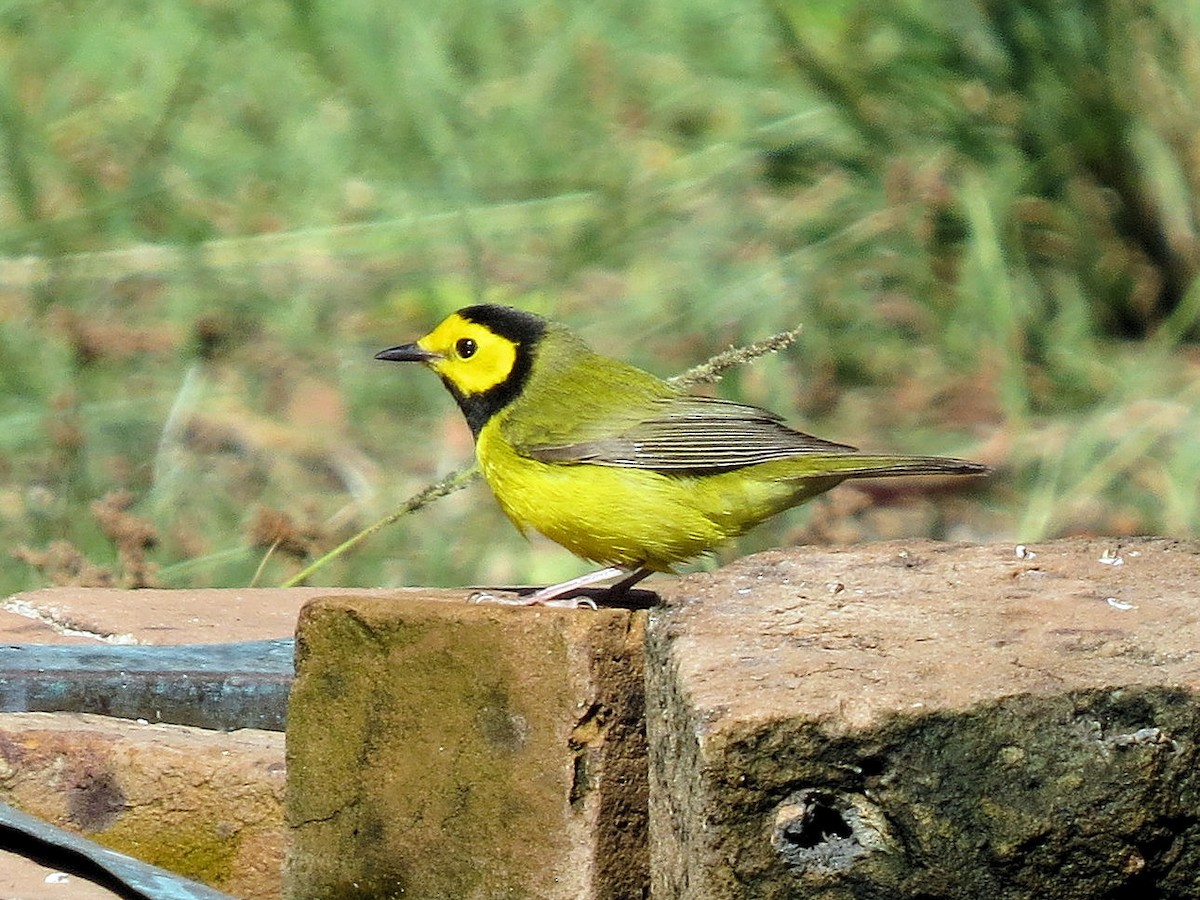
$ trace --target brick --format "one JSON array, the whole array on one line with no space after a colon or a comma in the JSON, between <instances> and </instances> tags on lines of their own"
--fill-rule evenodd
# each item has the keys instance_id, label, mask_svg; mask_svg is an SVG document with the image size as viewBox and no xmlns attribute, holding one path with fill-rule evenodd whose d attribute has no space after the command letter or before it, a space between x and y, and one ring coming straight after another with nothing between
<instances>
[{"instance_id":1,"label":"brick","mask_svg":"<svg viewBox=\"0 0 1200 900\"><path fill-rule=\"evenodd\" d=\"M645 743L642 731L642 638L645 613L505 607L467 603L461 591L392 591L390 598L344 596L316 599L303 610L297 632L297 673L289 712L287 809L294 842L285 873L285 895L293 900L347 896L489 898L642 898L647 884Z\"/></svg>"},{"instance_id":2,"label":"brick","mask_svg":"<svg viewBox=\"0 0 1200 900\"><path fill-rule=\"evenodd\" d=\"M60 827L79 833L105 846L197 880L247 900L280 897L279 873L284 853L283 803L285 791L283 734L248 730L224 733L173 725L150 724L75 713L0 713L0 800Z\"/></svg>"},{"instance_id":3,"label":"brick","mask_svg":"<svg viewBox=\"0 0 1200 900\"><path fill-rule=\"evenodd\" d=\"M1037 557L1017 558L1011 545L981 547L916 541L838 549L810 548L759 554L712 574L694 574L665 589L666 607L651 614L647 640L647 727L650 746L651 867L654 900L749 898L1083 898L1139 895L1172 898L1200 897L1200 543L1145 539L1056 541L1033 547Z\"/></svg>"},{"instance_id":4,"label":"brick","mask_svg":"<svg viewBox=\"0 0 1200 900\"><path fill-rule=\"evenodd\" d=\"M79 876L65 873L55 868L44 865L0 849L0 897L24 900L119 900L120 895Z\"/></svg>"},{"instance_id":5,"label":"brick","mask_svg":"<svg viewBox=\"0 0 1200 900\"><path fill-rule=\"evenodd\" d=\"M55 587L19 593L0 601L0 641L11 643L96 642L154 644L224 643L290 637L302 604L318 596L342 594L383 596L387 592L329 588L265 588L176 590Z\"/></svg>"}]
</instances>

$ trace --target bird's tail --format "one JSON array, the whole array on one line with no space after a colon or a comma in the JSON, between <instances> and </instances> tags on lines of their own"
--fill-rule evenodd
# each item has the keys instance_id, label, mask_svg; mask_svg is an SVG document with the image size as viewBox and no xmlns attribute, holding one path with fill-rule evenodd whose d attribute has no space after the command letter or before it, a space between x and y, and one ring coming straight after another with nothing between
<instances>
[{"instance_id":1,"label":"bird's tail","mask_svg":"<svg viewBox=\"0 0 1200 900\"><path fill-rule=\"evenodd\" d=\"M852 453L822 455L819 460L812 456L805 456L805 468L843 479L927 475L948 475L981 476L992 472L989 466L961 459L941 457L872 455Z\"/></svg>"}]
</instances>

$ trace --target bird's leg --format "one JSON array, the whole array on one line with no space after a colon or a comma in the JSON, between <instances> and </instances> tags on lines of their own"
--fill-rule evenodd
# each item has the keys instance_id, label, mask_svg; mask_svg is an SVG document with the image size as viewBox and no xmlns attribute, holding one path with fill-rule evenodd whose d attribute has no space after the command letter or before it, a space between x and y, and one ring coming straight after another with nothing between
<instances>
[{"instance_id":1,"label":"bird's leg","mask_svg":"<svg viewBox=\"0 0 1200 900\"><path fill-rule=\"evenodd\" d=\"M609 598L617 598L622 596L628 592L632 587L654 573L652 569L646 568L640 568L630 573L627 577L613 585L609 589Z\"/></svg>"},{"instance_id":2,"label":"bird's leg","mask_svg":"<svg viewBox=\"0 0 1200 900\"><path fill-rule=\"evenodd\" d=\"M527 597L521 598L523 602L532 605L543 605L576 608L586 606L596 609L595 601L585 597L574 598L565 596L579 589L622 575L626 576L608 589L607 598L612 599L622 597L631 587L652 574L652 570L643 567L633 571L620 567L609 567L562 583L545 587Z\"/></svg>"},{"instance_id":3,"label":"bird's leg","mask_svg":"<svg viewBox=\"0 0 1200 900\"><path fill-rule=\"evenodd\" d=\"M541 605L574 608L585 606L595 609L596 603L588 597L570 597L566 596L580 589L621 576L627 576L610 588L610 595L616 597L623 595L632 586L652 573L650 569L639 569L635 571L620 567L610 567L542 588L529 595L511 598L480 592L471 597L477 602L492 602L510 605Z\"/></svg>"},{"instance_id":4,"label":"bird's leg","mask_svg":"<svg viewBox=\"0 0 1200 900\"><path fill-rule=\"evenodd\" d=\"M594 609L597 605L589 598L570 598L566 595L583 588L615 578L629 574L627 569L619 567L609 567L574 578L561 583L547 586L526 597L521 597L522 603L530 605L550 605L577 608L581 605L587 605ZM619 585L625 583L625 578Z\"/></svg>"}]
</instances>

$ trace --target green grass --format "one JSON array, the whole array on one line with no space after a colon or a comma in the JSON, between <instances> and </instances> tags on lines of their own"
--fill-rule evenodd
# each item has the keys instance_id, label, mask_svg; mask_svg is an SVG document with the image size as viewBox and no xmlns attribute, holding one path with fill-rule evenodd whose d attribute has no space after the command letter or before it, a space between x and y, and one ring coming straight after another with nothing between
<instances>
[{"instance_id":1,"label":"green grass","mask_svg":"<svg viewBox=\"0 0 1200 900\"><path fill-rule=\"evenodd\" d=\"M61 580L236 586L253 579L267 544L280 543L260 578L270 584L391 510L430 481L470 462L470 436L435 378L374 363L373 351L418 336L455 307L482 300L516 303L573 324L598 348L670 376L725 348L804 324L797 347L729 375L721 392L778 409L804 430L873 449L970 455L999 467L989 484L962 495L915 495L868 507L847 487L762 529L720 557L782 542L926 536L1032 541L1069 533L1194 535L1200 530L1195 275L1200 8L1196 4L1101 2L822 4L731 2L689 4L295 3L7 4L0 16L0 538L26 560L57 547L42 571L15 557L0 562L0 592ZM537 582L582 570L563 550L521 540L479 484L408 517L319 573L320 584ZM128 498L94 512L94 502L117 491Z\"/></svg>"}]
</instances>

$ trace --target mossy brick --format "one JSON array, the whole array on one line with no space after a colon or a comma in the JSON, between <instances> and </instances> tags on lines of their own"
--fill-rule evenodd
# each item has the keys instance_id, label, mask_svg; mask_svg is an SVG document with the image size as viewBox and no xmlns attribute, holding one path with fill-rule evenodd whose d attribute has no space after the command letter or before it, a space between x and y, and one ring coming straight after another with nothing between
<instances>
[{"instance_id":1,"label":"mossy brick","mask_svg":"<svg viewBox=\"0 0 1200 900\"><path fill-rule=\"evenodd\" d=\"M584 610L509 607L469 603L463 593L407 590L386 598L334 596L314 600L303 608L297 628L297 673L290 701L288 734L288 819L294 840L285 872L285 895L292 900L355 898L642 898L648 882L642 652L645 614L616 609Z\"/></svg>"},{"instance_id":2,"label":"mossy brick","mask_svg":"<svg viewBox=\"0 0 1200 900\"><path fill-rule=\"evenodd\" d=\"M775 551L746 558L716 573L691 575L662 590L667 605L653 612L647 630L647 728L650 746L651 865L654 900L781 900L785 898L923 900L1063 900L1124 897L1197 898L1200 890L1200 543L1153 539L1071 540L1023 548L914 542Z\"/></svg>"},{"instance_id":3,"label":"mossy brick","mask_svg":"<svg viewBox=\"0 0 1200 900\"><path fill-rule=\"evenodd\" d=\"M281 733L246 729L225 733L179 725L150 724L79 713L0 713L0 799L23 811L117 851L199 881L246 900L271 900L280 896L280 874L286 837L284 822L284 737Z\"/></svg>"}]
</instances>

